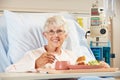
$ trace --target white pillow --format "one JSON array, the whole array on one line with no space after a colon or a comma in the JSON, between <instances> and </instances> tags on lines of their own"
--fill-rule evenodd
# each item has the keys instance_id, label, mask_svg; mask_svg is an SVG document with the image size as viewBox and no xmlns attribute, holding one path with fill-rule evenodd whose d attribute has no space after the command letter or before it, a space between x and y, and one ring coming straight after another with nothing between
<instances>
[{"instance_id":1,"label":"white pillow","mask_svg":"<svg viewBox=\"0 0 120 80\"><path fill-rule=\"evenodd\" d=\"M9 59L8 58L6 54L6 52L2 43L0 39L0 72L4 72L7 66L9 66L11 64Z\"/></svg>"},{"instance_id":2,"label":"white pillow","mask_svg":"<svg viewBox=\"0 0 120 80\"><path fill-rule=\"evenodd\" d=\"M4 72L5 68L11 64L10 61L7 56L8 43L7 42L7 33L6 29L5 20L3 16L0 16L0 72Z\"/></svg>"},{"instance_id":3,"label":"white pillow","mask_svg":"<svg viewBox=\"0 0 120 80\"><path fill-rule=\"evenodd\" d=\"M0 16L0 35L1 41L5 50L6 54L8 50L8 46L7 33L7 28L5 18L2 14L2 16Z\"/></svg>"},{"instance_id":4,"label":"white pillow","mask_svg":"<svg viewBox=\"0 0 120 80\"><path fill-rule=\"evenodd\" d=\"M80 39L78 38L83 38L84 35L85 37L85 32L77 25L76 27L76 22L75 21L71 15L66 13L65 14L61 13L23 13L25 14L21 13L16 13L8 11L4 11L4 12L6 19L7 24L8 36L9 47L8 56L12 59L10 60L14 63L18 61L27 51L38 48L44 45L45 43L46 45L46 42L43 36L42 37L42 32L43 26L47 18L54 15L61 15L65 17L66 18L69 25L69 35L64 44L63 47L75 51L75 53L78 52L81 54L79 55L83 54L84 56L84 53L80 53L81 52L79 48L80 48ZM79 27L81 34L78 34L77 29L78 29L77 27ZM92 54L88 53L86 53L90 55ZM89 52L88 50L87 52Z\"/></svg>"},{"instance_id":5,"label":"white pillow","mask_svg":"<svg viewBox=\"0 0 120 80\"><path fill-rule=\"evenodd\" d=\"M46 21L47 18L53 15L57 15L58 14L48 13L43 13L39 14L35 13L35 14L30 13L26 14L21 14L8 11L4 11L5 18L6 18L7 25L8 35L9 47L8 56L12 59L10 60L14 63L18 61L27 51L38 48L44 45L45 43L46 45L46 42L43 36L42 35L41 31L45 21Z\"/></svg>"}]
</instances>

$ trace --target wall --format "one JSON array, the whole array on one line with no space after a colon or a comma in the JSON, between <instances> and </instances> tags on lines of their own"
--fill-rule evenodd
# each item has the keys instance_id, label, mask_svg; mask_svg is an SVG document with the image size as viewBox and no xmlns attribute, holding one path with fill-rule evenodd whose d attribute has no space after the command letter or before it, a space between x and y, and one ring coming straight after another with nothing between
<instances>
[{"instance_id":1,"label":"wall","mask_svg":"<svg viewBox=\"0 0 120 80\"><path fill-rule=\"evenodd\" d=\"M120 0L116 0L116 4L115 15L113 18L113 51L116 55L116 58L114 60L114 66L119 67L120 69L120 62L119 57L120 59Z\"/></svg>"},{"instance_id":2,"label":"wall","mask_svg":"<svg viewBox=\"0 0 120 80\"><path fill-rule=\"evenodd\" d=\"M41 11L45 12L54 11L63 11L76 12L89 13L90 11L90 7L91 9L92 2L96 1L94 0L0 0L0 10L7 9L11 10L15 10L20 11L20 10L24 11L28 10L26 11L39 11L37 12ZM100 6L102 6L102 2L100 2ZM103 0L99 0L101 1Z\"/></svg>"}]
</instances>

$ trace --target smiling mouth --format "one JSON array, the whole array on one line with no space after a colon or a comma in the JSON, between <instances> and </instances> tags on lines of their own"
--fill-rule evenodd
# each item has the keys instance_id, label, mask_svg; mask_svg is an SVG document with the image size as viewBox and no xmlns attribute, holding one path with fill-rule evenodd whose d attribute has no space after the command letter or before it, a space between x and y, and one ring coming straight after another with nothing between
<instances>
[{"instance_id":1,"label":"smiling mouth","mask_svg":"<svg viewBox=\"0 0 120 80\"><path fill-rule=\"evenodd\" d=\"M53 42L59 42L61 40L59 39L54 39Z\"/></svg>"},{"instance_id":2,"label":"smiling mouth","mask_svg":"<svg viewBox=\"0 0 120 80\"><path fill-rule=\"evenodd\" d=\"M55 43L56 43L60 42L57 40L52 41Z\"/></svg>"}]
</instances>

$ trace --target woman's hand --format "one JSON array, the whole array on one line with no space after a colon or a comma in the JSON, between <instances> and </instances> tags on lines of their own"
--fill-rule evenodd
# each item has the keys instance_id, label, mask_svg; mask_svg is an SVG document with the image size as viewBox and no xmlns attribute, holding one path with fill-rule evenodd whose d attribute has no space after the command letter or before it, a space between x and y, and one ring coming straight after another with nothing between
<instances>
[{"instance_id":1,"label":"woman's hand","mask_svg":"<svg viewBox=\"0 0 120 80\"><path fill-rule=\"evenodd\" d=\"M48 63L53 63L55 59L55 56L53 54L49 53L43 53L35 62L35 67L36 69L41 67Z\"/></svg>"},{"instance_id":2,"label":"woman's hand","mask_svg":"<svg viewBox=\"0 0 120 80\"><path fill-rule=\"evenodd\" d=\"M110 65L103 61L100 61L100 65L101 65L106 68L110 68Z\"/></svg>"}]
</instances>

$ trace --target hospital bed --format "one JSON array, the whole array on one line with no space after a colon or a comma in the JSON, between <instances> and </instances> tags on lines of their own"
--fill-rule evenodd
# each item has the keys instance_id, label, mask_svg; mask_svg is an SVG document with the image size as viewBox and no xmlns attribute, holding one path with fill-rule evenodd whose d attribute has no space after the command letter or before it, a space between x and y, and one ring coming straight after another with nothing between
<instances>
[{"instance_id":1,"label":"hospital bed","mask_svg":"<svg viewBox=\"0 0 120 80\"><path fill-rule=\"evenodd\" d=\"M94 56L89 47L86 40L85 36L85 32L79 25L76 21L73 15L72 15L68 13L57 13L59 12L51 13L26 13L13 12L6 10L5 10L3 14L0 17L0 72L4 72L6 67L16 62L22 58L22 57L27 51L38 48L46 44L47 43L45 39L42 35L42 31L44 24L44 23L48 17L55 15L60 15L64 16L67 21L69 27L68 30L69 32L68 37L65 41L63 45L63 48L71 50L78 56L85 55L87 55L87 60L94 59Z\"/></svg>"},{"instance_id":2,"label":"hospital bed","mask_svg":"<svg viewBox=\"0 0 120 80\"><path fill-rule=\"evenodd\" d=\"M46 44L47 42L43 36L42 35L42 30L45 22L48 17L55 15L60 15L64 17L67 21L69 27L68 30L69 33L67 38L64 43L62 47L65 49L67 49L71 50L78 56L86 55L87 59L87 61L94 59L96 59L95 58L91 50L88 45L87 41L85 37L85 32L76 21L73 15L69 13L52 12L42 13L44 12L36 13L26 12L22 13L18 12L13 12L6 10L4 10L2 15L0 17L0 72L4 72L6 68L7 67L12 64L15 63L23 57L27 51L35 49L40 47ZM98 79L96 78L96 80L100 80ZM94 78L90 79L93 80L93 79ZM88 79L87 77L86 79ZM81 78L80 80L82 80ZM84 78L83 80L85 80Z\"/></svg>"}]
</instances>

